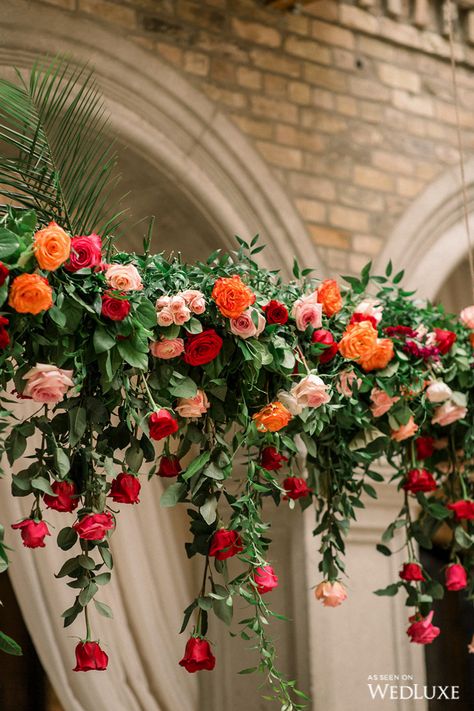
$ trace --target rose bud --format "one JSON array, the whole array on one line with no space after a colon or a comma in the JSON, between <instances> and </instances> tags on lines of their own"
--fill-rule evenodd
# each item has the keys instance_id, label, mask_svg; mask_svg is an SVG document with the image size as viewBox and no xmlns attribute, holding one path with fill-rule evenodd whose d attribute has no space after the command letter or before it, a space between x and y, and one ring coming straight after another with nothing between
<instances>
[{"instance_id":1,"label":"rose bud","mask_svg":"<svg viewBox=\"0 0 474 711\"><path fill-rule=\"evenodd\" d=\"M152 413L148 418L149 434L151 439L160 440L178 431L178 422L167 409L160 409L160 410Z\"/></svg>"},{"instance_id":2,"label":"rose bud","mask_svg":"<svg viewBox=\"0 0 474 711\"><path fill-rule=\"evenodd\" d=\"M45 547L44 539L47 535L51 535L47 525L44 521L36 521L30 518L29 518L11 526L15 530L19 529L21 532L21 536L24 546L30 548Z\"/></svg>"},{"instance_id":3,"label":"rose bud","mask_svg":"<svg viewBox=\"0 0 474 711\"><path fill-rule=\"evenodd\" d=\"M447 504L448 509L453 511L455 516L455 520L459 521L462 520L474 520L474 502L469 500L460 500L453 503Z\"/></svg>"},{"instance_id":4,"label":"rose bud","mask_svg":"<svg viewBox=\"0 0 474 711\"><path fill-rule=\"evenodd\" d=\"M179 663L179 665L185 668L189 673L194 673L198 671L205 670L213 671L216 661L213 655L208 641L202 638L196 637L191 637L187 642L183 659Z\"/></svg>"},{"instance_id":5,"label":"rose bud","mask_svg":"<svg viewBox=\"0 0 474 711\"><path fill-rule=\"evenodd\" d=\"M261 452L260 462L262 467L268 471L273 471L281 469L283 463L288 461L288 458L280 454L276 448L272 446L267 446L262 449Z\"/></svg>"},{"instance_id":6,"label":"rose bud","mask_svg":"<svg viewBox=\"0 0 474 711\"><path fill-rule=\"evenodd\" d=\"M442 355L444 355L449 352L457 338L456 334L448 330L444 330L436 328L434 330L436 342L436 345Z\"/></svg>"},{"instance_id":7,"label":"rose bud","mask_svg":"<svg viewBox=\"0 0 474 711\"><path fill-rule=\"evenodd\" d=\"M334 358L338 351L338 346L334 339L333 335L325 329L318 329L313 332L311 339L313 343L327 346L322 353L317 356L321 364L325 364Z\"/></svg>"},{"instance_id":8,"label":"rose bud","mask_svg":"<svg viewBox=\"0 0 474 711\"><path fill-rule=\"evenodd\" d=\"M272 300L262 308L265 313L267 324L277 324L284 325L288 320L289 315L286 306L280 302Z\"/></svg>"},{"instance_id":9,"label":"rose bud","mask_svg":"<svg viewBox=\"0 0 474 711\"><path fill-rule=\"evenodd\" d=\"M71 512L76 509L79 503L76 486L73 482L63 481L58 482L54 481L51 487L55 495L44 494L43 499L46 506L51 509L61 512Z\"/></svg>"},{"instance_id":10,"label":"rose bud","mask_svg":"<svg viewBox=\"0 0 474 711\"><path fill-rule=\"evenodd\" d=\"M101 671L107 669L108 661L108 656L100 647L98 642L92 641L78 642L75 650L76 660L76 667L72 670L77 672L82 671L86 672L92 670L97 670Z\"/></svg>"},{"instance_id":11,"label":"rose bud","mask_svg":"<svg viewBox=\"0 0 474 711\"><path fill-rule=\"evenodd\" d=\"M117 503L132 504L139 503L139 494L141 487L141 485L137 477L133 475L124 473L120 473L112 482L109 496Z\"/></svg>"},{"instance_id":12,"label":"rose bud","mask_svg":"<svg viewBox=\"0 0 474 711\"><path fill-rule=\"evenodd\" d=\"M296 500L300 498L303 498L311 494L311 489L309 489L306 483L305 479L297 477L287 477L283 482L283 488L285 491L285 496L283 497L285 500L290 499Z\"/></svg>"},{"instance_id":13,"label":"rose bud","mask_svg":"<svg viewBox=\"0 0 474 711\"><path fill-rule=\"evenodd\" d=\"M434 613L432 610L425 619L419 615L412 616L408 619L412 623L407 630L407 635L411 638L410 641L419 644L430 644L440 633L440 629L432 624L431 622Z\"/></svg>"},{"instance_id":14,"label":"rose bud","mask_svg":"<svg viewBox=\"0 0 474 711\"><path fill-rule=\"evenodd\" d=\"M116 298L107 293L102 295L102 302L101 315L114 321L122 321L129 315L131 307L130 302L126 299L122 299Z\"/></svg>"},{"instance_id":15,"label":"rose bud","mask_svg":"<svg viewBox=\"0 0 474 711\"><path fill-rule=\"evenodd\" d=\"M254 581L256 584L258 591L261 595L271 591L278 586L278 578L274 572L273 568L269 565L256 568L253 574Z\"/></svg>"},{"instance_id":16,"label":"rose bud","mask_svg":"<svg viewBox=\"0 0 474 711\"><path fill-rule=\"evenodd\" d=\"M108 512L104 513L92 514L87 515L73 525L73 528L82 540L100 541L105 538L107 531L112 530L115 525L112 515Z\"/></svg>"},{"instance_id":17,"label":"rose bud","mask_svg":"<svg viewBox=\"0 0 474 711\"><path fill-rule=\"evenodd\" d=\"M178 476L181 472L181 468L179 460L176 456L168 456L170 457L163 456L161 458L159 468L157 474L162 477L167 478Z\"/></svg>"},{"instance_id":18,"label":"rose bud","mask_svg":"<svg viewBox=\"0 0 474 711\"><path fill-rule=\"evenodd\" d=\"M405 563L402 568L399 574L400 578L405 581L414 582L425 582L425 578L423 574L422 569L419 564L415 563Z\"/></svg>"},{"instance_id":19,"label":"rose bud","mask_svg":"<svg viewBox=\"0 0 474 711\"><path fill-rule=\"evenodd\" d=\"M438 486L432 474L425 469L412 469L407 474L406 480L403 486L404 490L414 494L421 492L428 492L436 490Z\"/></svg>"},{"instance_id":20,"label":"rose bud","mask_svg":"<svg viewBox=\"0 0 474 711\"><path fill-rule=\"evenodd\" d=\"M219 529L213 534L210 545L209 552L209 556L214 557L218 560L223 560L232 557L243 550L242 540L239 533L233 530Z\"/></svg>"},{"instance_id":21,"label":"rose bud","mask_svg":"<svg viewBox=\"0 0 474 711\"><path fill-rule=\"evenodd\" d=\"M434 438L429 436L418 437L415 441L416 453L418 459L422 460L428 458L432 456L434 452Z\"/></svg>"},{"instance_id":22,"label":"rose bud","mask_svg":"<svg viewBox=\"0 0 474 711\"><path fill-rule=\"evenodd\" d=\"M328 581L324 581L319 583L315 590L315 596L317 600L320 600L325 607L336 607L342 604L347 598L347 593L343 585L337 581L333 582Z\"/></svg>"},{"instance_id":23,"label":"rose bud","mask_svg":"<svg viewBox=\"0 0 474 711\"><path fill-rule=\"evenodd\" d=\"M465 569L462 565L454 563L450 565L446 568L445 575L445 582L447 590L452 591L458 591L467 587L467 574Z\"/></svg>"}]
</instances>

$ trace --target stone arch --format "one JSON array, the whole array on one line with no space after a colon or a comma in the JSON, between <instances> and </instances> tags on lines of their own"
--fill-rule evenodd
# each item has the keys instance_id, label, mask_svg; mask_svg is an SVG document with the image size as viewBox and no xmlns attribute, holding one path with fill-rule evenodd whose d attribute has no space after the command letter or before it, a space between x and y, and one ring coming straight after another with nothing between
<instances>
[{"instance_id":1,"label":"stone arch","mask_svg":"<svg viewBox=\"0 0 474 711\"><path fill-rule=\"evenodd\" d=\"M425 189L402 216L392 232L376 262L374 273L381 273L390 258L397 269L405 269L404 283L407 288L416 289L420 297L433 299L453 271L468 254L468 245L463 216L462 189L459 169L457 165L446 171ZM466 163L465 170L471 229L474 233L474 158Z\"/></svg>"},{"instance_id":2,"label":"stone arch","mask_svg":"<svg viewBox=\"0 0 474 711\"><path fill-rule=\"evenodd\" d=\"M303 265L314 261L320 266L315 247L294 207L272 172L239 129L209 100L177 72L159 59L106 28L86 18L78 20L57 9L16 2L3 7L0 35L0 65L26 67L41 53L73 53L76 59L91 61L111 112L112 127L138 155L157 166L196 207L221 237L222 246L229 246L235 233L247 237L259 233L271 248L263 252L261 261L272 268L291 264L295 255Z\"/></svg>"}]
</instances>

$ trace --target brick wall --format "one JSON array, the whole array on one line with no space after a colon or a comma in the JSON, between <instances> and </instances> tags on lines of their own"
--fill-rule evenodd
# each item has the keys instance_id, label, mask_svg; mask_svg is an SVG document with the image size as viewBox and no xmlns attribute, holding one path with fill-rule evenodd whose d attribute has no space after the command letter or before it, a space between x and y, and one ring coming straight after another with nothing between
<instances>
[{"instance_id":1,"label":"brick wall","mask_svg":"<svg viewBox=\"0 0 474 711\"><path fill-rule=\"evenodd\" d=\"M177 68L228 115L250 140L284 186L306 224L307 229L330 271L357 270L377 253L399 217L427 184L457 160L455 117L453 105L448 42L439 21L436 5L429 6L424 20L416 25L402 2L398 17L390 17L376 3L367 9L354 5L323 0L305 6L298 14L267 10L255 0L34 0L62 7L65 11L96 18ZM461 106L460 116L467 153L474 148L474 50L463 40L456 45Z\"/></svg>"}]
</instances>

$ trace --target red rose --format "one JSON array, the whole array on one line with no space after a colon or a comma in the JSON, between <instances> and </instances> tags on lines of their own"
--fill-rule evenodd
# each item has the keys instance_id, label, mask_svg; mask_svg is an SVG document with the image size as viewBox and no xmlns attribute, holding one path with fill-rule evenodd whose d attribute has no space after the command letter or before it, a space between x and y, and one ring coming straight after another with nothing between
<instances>
[{"instance_id":1,"label":"red rose","mask_svg":"<svg viewBox=\"0 0 474 711\"><path fill-rule=\"evenodd\" d=\"M412 623L407 630L407 634L411 639L409 641L420 644L430 644L440 633L440 629L432 624L431 621L434 614L432 610L427 617L423 618L418 614L409 618L409 621Z\"/></svg>"},{"instance_id":2,"label":"red rose","mask_svg":"<svg viewBox=\"0 0 474 711\"><path fill-rule=\"evenodd\" d=\"M233 530L219 529L213 535L209 550L209 556L215 557L218 560L223 560L232 557L243 550L241 538L238 532Z\"/></svg>"},{"instance_id":3,"label":"red rose","mask_svg":"<svg viewBox=\"0 0 474 711\"><path fill-rule=\"evenodd\" d=\"M197 637L191 637L187 642L183 659L179 663L179 665L185 668L188 672L193 673L202 670L207 670L211 671L214 669L216 660L212 653L209 643L207 640Z\"/></svg>"},{"instance_id":4,"label":"red rose","mask_svg":"<svg viewBox=\"0 0 474 711\"><path fill-rule=\"evenodd\" d=\"M467 575L466 571L462 565L458 564L451 564L446 568L445 575L445 582L447 590L452 591L458 591L467 587Z\"/></svg>"},{"instance_id":5,"label":"red rose","mask_svg":"<svg viewBox=\"0 0 474 711\"><path fill-rule=\"evenodd\" d=\"M76 531L80 538L84 540L99 541L103 540L105 538L107 531L113 529L115 525L112 515L108 512L104 513L94 514L87 515L73 525L73 529Z\"/></svg>"},{"instance_id":6,"label":"red rose","mask_svg":"<svg viewBox=\"0 0 474 711\"><path fill-rule=\"evenodd\" d=\"M30 548L45 547L44 539L47 535L51 535L47 525L44 521L36 521L29 518L11 526L13 530L19 529L21 532L21 536L24 546Z\"/></svg>"},{"instance_id":7,"label":"red rose","mask_svg":"<svg viewBox=\"0 0 474 711\"><path fill-rule=\"evenodd\" d=\"M262 449L260 462L262 467L268 471L280 470L284 462L288 461L288 458L280 454L276 448L272 446L267 446Z\"/></svg>"},{"instance_id":8,"label":"red rose","mask_svg":"<svg viewBox=\"0 0 474 711\"><path fill-rule=\"evenodd\" d=\"M10 338L8 333L5 328L1 324L0 327L0 350L4 349L8 346L10 342ZM8 322L7 319L3 319Z\"/></svg>"},{"instance_id":9,"label":"red rose","mask_svg":"<svg viewBox=\"0 0 474 711\"><path fill-rule=\"evenodd\" d=\"M414 494L418 492L428 492L436 490L438 486L432 474L425 469L412 469L407 474L406 480L403 485L403 489Z\"/></svg>"},{"instance_id":10,"label":"red rose","mask_svg":"<svg viewBox=\"0 0 474 711\"><path fill-rule=\"evenodd\" d=\"M402 568L399 574L400 578L405 581L417 581L424 582L425 578L423 574L422 569L417 563L405 563Z\"/></svg>"},{"instance_id":11,"label":"red rose","mask_svg":"<svg viewBox=\"0 0 474 711\"><path fill-rule=\"evenodd\" d=\"M102 244L101 239L97 234L92 234L88 236L76 236L71 239L71 251L69 260L64 266L68 271L73 272L86 268L93 268L101 265L102 255L101 256Z\"/></svg>"},{"instance_id":12,"label":"red rose","mask_svg":"<svg viewBox=\"0 0 474 711\"><path fill-rule=\"evenodd\" d=\"M434 331L436 338L436 344L439 350L442 355L448 353L457 338L456 334L448 330L444 330L436 328L435 327Z\"/></svg>"},{"instance_id":13,"label":"red rose","mask_svg":"<svg viewBox=\"0 0 474 711\"><path fill-rule=\"evenodd\" d=\"M98 643L94 641L78 642L75 650L76 660L76 666L72 671L82 671L86 672L92 670L106 670L108 663L108 656L100 647Z\"/></svg>"},{"instance_id":14,"label":"red rose","mask_svg":"<svg viewBox=\"0 0 474 711\"><path fill-rule=\"evenodd\" d=\"M170 457L163 456L161 458L159 468L157 474L162 477L169 478L174 477L179 475L181 471L180 463L178 458L174 456L168 456Z\"/></svg>"},{"instance_id":15,"label":"red rose","mask_svg":"<svg viewBox=\"0 0 474 711\"><path fill-rule=\"evenodd\" d=\"M79 499L77 495L77 490L75 484L72 482L63 481L59 482L55 481L52 485L52 489L56 496L45 494L43 498L45 505L49 508L61 512L71 512L76 509L79 503Z\"/></svg>"},{"instance_id":16,"label":"red rose","mask_svg":"<svg viewBox=\"0 0 474 711\"><path fill-rule=\"evenodd\" d=\"M139 494L141 487L141 485L137 477L130 474L120 473L112 482L109 496L117 503L132 504L139 503Z\"/></svg>"},{"instance_id":17,"label":"red rose","mask_svg":"<svg viewBox=\"0 0 474 711\"><path fill-rule=\"evenodd\" d=\"M369 321L377 331L378 325L377 319L374 316L365 314L363 313L355 312L352 316L349 323L354 324L359 323L365 321Z\"/></svg>"},{"instance_id":18,"label":"red rose","mask_svg":"<svg viewBox=\"0 0 474 711\"><path fill-rule=\"evenodd\" d=\"M222 338L218 335L214 329L207 329L198 334L188 336L185 343L184 361L188 364L194 366L203 365L208 363L215 359L220 352L223 344Z\"/></svg>"},{"instance_id":19,"label":"red rose","mask_svg":"<svg viewBox=\"0 0 474 711\"><path fill-rule=\"evenodd\" d=\"M160 409L160 410L152 413L148 419L149 433L150 437L155 440L160 440L178 431L178 423L177 421L168 410Z\"/></svg>"},{"instance_id":20,"label":"red rose","mask_svg":"<svg viewBox=\"0 0 474 711\"><path fill-rule=\"evenodd\" d=\"M101 315L115 321L122 321L129 315L131 307L130 302L126 299L121 299L114 297L107 293L102 295L102 304Z\"/></svg>"},{"instance_id":21,"label":"red rose","mask_svg":"<svg viewBox=\"0 0 474 711\"><path fill-rule=\"evenodd\" d=\"M300 498L303 498L311 494L311 491L308 487L305 479L297 477L287 477L283 482L283 487L286 493L283 499L291 499L296 500Z\"/></svg>"},{"instance_id":22,"label":"red rose","mask_svg":"<svg viewBox=\"0 0 474 711\"><path fill-rule=\"evenodd\" d=\"M253 574L253 577L257 587L258 592L261 594L265 594L278 586L278 579L271 565L265 565L265 566L256 568Z\"/></svg>"},{"instance_id":23,"label":"red rose","mask_svg":"<svg viewBox=\"0 0 474 711\"><path fill-rule=\"evenodd\" d=\"M264 313L265 311L266 319L268 324L277 324L284 325L288 321L289 315L286 306L282 303L275 300L270 300L263 308Z\"/></svg>"},{"instance_id":24,"label":"red rose","mask_svg":"<svg viewBox=\"0 0 474 711\"><path fill-rule=\"evenodd\" d=\"M453 511L455 515L455 520L459 521L464 519L465 520L474 520L474 502L467 500L460 500L453 503L447 504L447 508Z\"/></svg>"},{"instance_id":25,"label":"red rose","mask_svg":"<svg viewBox=\"0 0 474 711\"><path fill-rule=\"evenodd\" d=\"M0 287L1 285L2 287L9 275L9 270L6 265L1 262L0 263Z\"/></svg>"},{"instance_id":26,"label":"red rose","mask_svg":"<svg viewBox=\"0 0 474 711\"><path fill-rule=\"evenodd\" d=\"M338 351L338 346L330 332L325 329L316 329L312 335L312 342L327 346L322 353L318 355L319 361L323 364L329 362L335 356Z\"/></svg>"},{"instance_id":27,"label":"red rose","mask_svg":"<svg viewBox=\"0 0 474 711\"><path fill-rule=\"evenodd\" d=\"M428 458L432 456L434 452L434 438L429 436L423 436L416 439L415 443L417 458L421 460Z\"/></svg>"}]
</instances>

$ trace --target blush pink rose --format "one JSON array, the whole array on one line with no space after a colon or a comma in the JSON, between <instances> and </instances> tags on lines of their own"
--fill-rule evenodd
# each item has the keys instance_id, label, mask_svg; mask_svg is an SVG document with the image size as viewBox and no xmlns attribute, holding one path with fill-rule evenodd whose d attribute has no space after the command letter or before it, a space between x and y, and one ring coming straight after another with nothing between
<instances>
[{"instance_id":1,"label":"blush pink rose","mask_svg":"<svg viewBox=\"0 0 474 711\"><path fill-rule=\"evenodd\" d=\"M408 421L405 425L401 425L397 430L392 430L391 437L394 441L400 442L411 437L418 431L419 427L415 422L413 416L411 416Z\"/></svg>"},{"instance_id":2,"label":"blush pink rose","mask_svg":"<svg viewBox=\"0 0 474 711\"><path fill-rule=\"evenodd\" d=\"M374 299L367 299L363 301L355 308L354 313L360 314L365 316L369 316L373 318L377 324L381 321L383 313L383 306L378 302Z\"/></svg>"},{"instance_id":3,"label":"blush pink rose","mask_svg":"<svg viewBox=\"0 0 474 711\"><path fill-rule=\"evenodd\" d=\"M396 396L392 397L388 395L385 391L377 387L374 387L371 392L370 397L372 404L370 407L373 416L377 418L382 416L391 409L392 405L397 402L400 398Z\"/></svg>"},{"instance_id":4,"label":"blush pink rose","mask_svg":"<svg viewBox=\"0 0 474 711\"><path fill-rule=\"evenodd\" d=\"M173 314L169 308L170 307L165 307L157 313L157 323L162 327L167 327L174 324L174 318Z\"/></svg>"},{"instance_id":5,"label":"blush pink rose","mask_svg":"<svg viewBox=\"0 0 474 711\"><path fill-rule=\"evenodd\" d=\"M426 397L430 402L435 403L443 402L447 400L451 397L452 393L451 388L447 384L442 381L434 381L429 384L426 390Z\"/></svg>"},{"instance_id":6,"label":"blush pink rose","mask_svg":"<svg viewBox=\"0 0 474 711\"><path fill-rule=\"evenodd\" d=\"M239 317L230 319L230 329L233 334L242 338L245 339L252 337L257 337L261 334L265 327L266 321L263 315L257 312L258 314L256 326L251 315L257 310L249 308L240 315Z\"/></svg>"},{"instance_id":7,"label":"blush pink rose","mask_svg":"<svg viewBox=\"0 0 474 711\"><path fill-rule=\"evenodd\" d=\"M474 329L474 304L463 309L460 314L460 319L467 328Z\"/></svg>"},{"instance_id":8,"label":"blush pink rose","mask_svg":"<svg viewBox=\"0 0 474 711\"><path fill-rule=\"evenodd\" d=\"M179 295L171 296L168 307L173 315L173 320L176 325L182 325L191 319L191 312L187 305L183 297Z\"/></svg>"},{"instance_id":9,"label":"blush pink rose","mask_svg":"<svg viewBox=\"0 0 474 711\"><path fill-rule=\"evenodd\" d=\"M289 412L294 416L300 415L304 407L293 394L287 391L278 391L277 397L278 401L282 403Z\"/></svg>"},{"instance_id":10,"label":"blush pink rose","mask_svg":"<svg viewBox=\"0 0 474 711\"><path fill-rule=\"evenodd\" d=\"M347 593L343 585L337 581L335 582L323 581L315 588L315 596L317 600L320 600L325 607L336 607L342 604L347 598Z\"/></svg>"},{"instance_id":11,"label":"blush pink rose","mask_svg":"<svg viewBox=\"0 0 474 711\"><path fill-rule=\"evenodd\" d=\"M297 403L303 407L309 407L316 408L330 401L330 396L327 391L327 386L320 377L314 374L309 374L298 383L291 388L290 394L296 399Z\"/></svg>"},{"instance_id":12,"label":"blush pink rose","mask_svg":"<svg viewBox=\"0 0 474 711\"><path fill-rule=\"evenodd\" d=\"M307 327L309 325L316 329L320 328L322 324L322 304L317 302L317 292L301 297L294 302L292 310L292 317L295 319L298 330L304 331Z\"/></svg>"},{"instance_id":13,"label":"blush pink rose","mask_svg":"<svg viewBox=\"0 0 474 711\"><path fill-rule=\"evenodd\" d=\"M122 291L126 291L139 290L143 289L142 281L139 273L136 267L132 264L112 264L106 269L105 276L107 283L111 289Z\"/></svg>"},{"instance_id":14,"label":"blush pink rose","mask_svg":"<svg viewBox=\"0 0 474 711\"><path fill-rule=\"evenodd\" d=\"M449 401L436 408L434 415L431 421L432 424L438 424L441 426L447 426L465 417L467 413L467 408L463 406L457 405Z\"/></svg>"},{"instance_id":15,"label":"blush pink rose","mask_svg":"<svg viewBox=\"0 0 474 711\"><path fill-rule=\"evenodd\" d=\"M173 339L162 339L158 341L150 343L150 350L153 356L165 360L177 357L184 352L184 340L180 338L175 338Z\"/></svg>"},{"instance_id":16,"label":"blush pink rose","mask_svg":"<svg viewBox=\"0 0 474 711\"><path fill-rule=\"evenodd\" d=\"M204 295L201 291L193 289L187 289L180 293L189 308L193 314L199 315L204 313L206 308L206 303Z\"/></svg>"},{"instance_id":17,"label":"blush pink rose","mask_svg":"<svg viewBox=\"0 0 474 711\"><path fill-rule=\"evenodd\" d=\"M38 402L54 404L60 402L74 384L72 379L73 371L60 369L53 365L38 363L35 367L29 370L23 377L27 382L22 394L25 397L31 397L34 401Z\"/></svg>"},{"instance_id":18,"label":"blush pink rose","mask_svg":"<svg viewBox=\"0 0 474 711\"><path fill-rule=\"evenodd\" d=\"M175 409L182 418L197 418L205 414L210 405L207 397L204 391L199 389L194 397L190 398L179 398L178 403Z\"/></svg>"},{"instance_id":19,"label":"blush pink rose","mask_svg":"<svg viewBox=\"0 0 474 711\"><path fill-rule=\"evenodd\" d=\"M362 380L358 377L356 375L355 371L348 369L341 372L338 379L336 383L336 389L339 393L345 397L349 397L353 394L353 390L354 382L359 389L362 384Z\"/></svg>"}]
</instances>

